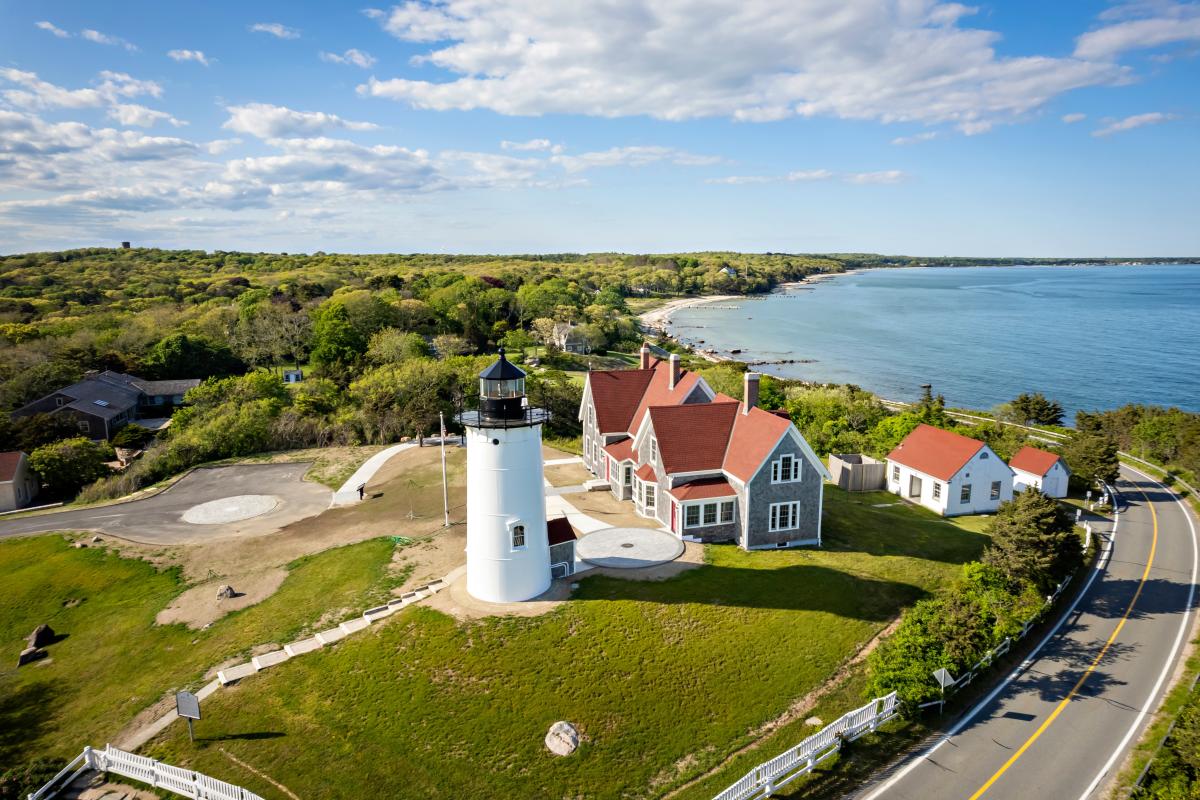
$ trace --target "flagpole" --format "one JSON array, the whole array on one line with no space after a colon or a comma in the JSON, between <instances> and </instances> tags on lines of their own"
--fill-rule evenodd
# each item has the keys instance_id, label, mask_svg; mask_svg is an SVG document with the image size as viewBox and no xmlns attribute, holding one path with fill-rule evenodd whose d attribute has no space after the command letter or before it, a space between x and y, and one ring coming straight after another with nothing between
<instances>
[{"instance_id":1,"label":"flagpole","mask_svg":"<svg viewBox=\"0 0 1200 800\"><path fill-rule=\"evenodd\" d=\"M439 411L439 416L441 439L441 465L443 485L444 515L444 527L450 527L450 522L448 504L448 490L446 468L446 453L445 448L446 430L444 422L444 414Z\"/></svg>"}]
</instances>

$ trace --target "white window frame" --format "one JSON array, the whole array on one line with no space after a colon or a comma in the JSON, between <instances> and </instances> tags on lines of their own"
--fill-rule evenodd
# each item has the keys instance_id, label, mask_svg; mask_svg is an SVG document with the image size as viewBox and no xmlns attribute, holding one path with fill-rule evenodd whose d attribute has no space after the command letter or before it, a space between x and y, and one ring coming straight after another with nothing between
<instances>
[{"instance_id":1,"label":"white window frame","mask_svg":"<svg viewBox=\"0 0 1200 800\"><path fill-rule=\"evenodd\" d=\"M643 481L643 508L648 512L656 513L656 496L657 485L647 481ZM653 490L649 489L653 486Z\"/></svg>"},{"instance_id":2,"label":"white window frame","mask_svg":"<svg viewBox=\"0 0 1200 800\"><path fill-rule=\"evenodd\" d=\"M512 550L525 550L527 546L526 541L526 529L524 524L519 522L510 525L510 541Z\"/></svg>"},{"instance_id":3,"label":"white window frame","mask_svg":"<svg viewBox=\"0 0 1200 800\"><path fill-rule=\"evenodd\" d=\"M900 465L893 465L892 470L892 482L900 482Z\"/></svg>"},{"instance_id":4,"label":"white window frame","mask_svg":"<svg viewBox=\"0 0 1200 800\"><path fill-rule=\"evenodd\" d=\"M960 486L960 498L959 500L960 504L969 503L971 502L972 492L972 484L967 483Z\"/></svg>"},{"instance_id":5,"label":"white window frame","mask_svg":"<svg viewBox=\"0 0 1200 800\"><path fill-rule=\"evenodd\" d=\"M90 433L90 422L86 420L77 420L77 426L80 432L85 433Z\"/></svg>"},{"instance_id":6,"label":"white window frame","mask_svg":"<svg viewBox=\"0 0 1200 800\"><path fill-rule=\"evenodd\" d=\"M696 501L684 504L684 527L690 529L732 524L735 519L734 499L727 499L717 498L712 500ZM695 523L689 523L688 519L691 512L696 512ZM724 512L727 508L729 517L726 520ZM708 514L711 510L712 517L710 522Z\"/></svg>"},{"instance_id":7,"label":"white window frame","mask_svg":"<svg viewBox=\"0 0 1200 800\"><path fill-rule=\"evenodd\" d=\"M993 501L1000 499L1002 491L1002 481L993 481L990 488L989 499Z\"/></svg>"},{"instance_id":8,"label":"white window frame","mask_svg":"<svg viewBox=\"0 0 1200 800\"><path fill-rule=\"evenodd\" d=\"M659 456L657 444L656 439L652 438L650 440L650 446L651 462L656 465L658 465L658 456Z\"/></svg>"},{"instance_id":9,"label":"white window frame","mask_svg":"<svg viewBox=\"0 0 1200 800\"><path fill-rule=\"evenodd\" d=\"M622 462L621 466L623 479L622 484L624 486L632 486L633 476L633 467L631 462Z\"/></svg>"},{"instance_id":10,"label":"white window frame","mask_svg":"<svg viewBox=\"0 0 1200 800\"><path fill-rule=\"evenodd\" d=\"M936 481L932 483L932 499L937 500L941 499L941 490L942 484Z\"/></svg>"},{"instance_id":11,"label":"white window frame","mask_svg":"<svg viewBox=\"0 0 1200 800\"><path fill-rule=\"evenodd\" d=\"M802 476L801 459L793 454L784 454L772 462L771 471L771 484L800 482Z\"/></svg>"},{"instance_id":12,"label":"white window frame","mask_svg":"<svg viewBox=\"0 0 1200 800\"><path fill-rule=\"evenodd\" d=\"M792 502L774 503L770 505L769 514L769 531L774 532L790 530L794 530L799 527L799 501L790 501Z\"/></svg>"}]
</instances>

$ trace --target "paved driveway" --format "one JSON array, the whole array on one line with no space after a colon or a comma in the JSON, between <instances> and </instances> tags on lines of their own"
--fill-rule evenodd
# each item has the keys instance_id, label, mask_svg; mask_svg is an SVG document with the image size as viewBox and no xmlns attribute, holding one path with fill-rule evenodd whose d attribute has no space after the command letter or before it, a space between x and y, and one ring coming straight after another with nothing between
<instances>
[{"instance_id":1,"label":"paved driveway","mask_svg":"<svg viewBox=\"0 0 1200 800\"><path fill-rule=\"evenodd\" d=\"M91 530L149 544L173 544L206 542L218 538L260 535L273 532L289 524L320 513L329 507L332 494L327 487L301 480L311 464L287 463L203 468L195 470L163 492L145 499L85 509L71 510L0 521L0 538L18 535L63 530ZM274 510L261 516L233 523L214 525L194 525L182 521L182 514L194 505L244 494L273 495L280 501Z\"/></svg>"}]
</instances>

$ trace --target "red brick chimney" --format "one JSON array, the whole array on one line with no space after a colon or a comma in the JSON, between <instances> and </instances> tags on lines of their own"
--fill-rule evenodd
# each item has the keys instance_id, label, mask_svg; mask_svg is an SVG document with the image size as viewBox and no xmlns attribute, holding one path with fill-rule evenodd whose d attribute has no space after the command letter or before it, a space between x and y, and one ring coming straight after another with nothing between
<instances>
[{"instance_id":1,"label":"red brick chimney","mask_svg":"<svg viewBox=\"0 0 1200 800\"><path fill-rule=\"evenodd\" d=\"M640 369L650 369L650 350L648 344L643 343L640 352Z\"/></svg>"},{"instance_id":2,"label":"red brick chimney","mask_svg":"<svg viewBox=\"0 0 1200 800\"><path fill-rule=\"evenodd\" d=\"M748 414L751 409L757 406L759 402L760 374L752 372L746 372L744 376L744 394L743 413Z\"/></svg>"},{"instance_id":3,"label":"red brick chimney","mask_svg":"<svg viewBox=\"0 0 1200 800\"><path fill-rule=\"evenodd\" d=\"M671 354L669 358L670 370L669 385L669 389L672 390L676 387L680 377L680 357L676 354Z\"/></svg>"}]
</instances>

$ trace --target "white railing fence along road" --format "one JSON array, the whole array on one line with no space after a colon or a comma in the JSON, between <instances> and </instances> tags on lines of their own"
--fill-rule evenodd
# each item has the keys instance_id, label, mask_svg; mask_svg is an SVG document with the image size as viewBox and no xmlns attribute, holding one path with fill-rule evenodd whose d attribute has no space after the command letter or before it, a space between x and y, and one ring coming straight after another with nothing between
<instances>
[{"instance_id":1,"label":"white railing fence along road","mask_svg":"<svg viewBox=\"0 0 1200 800\"><path fill-rule=\"evenodd\" d=\"M752 800L769 797L773 792L798 777L812 771L817 765L838 752L843 742L851 741L874 730L897 713L897 696L894 692L850 712L780 755L756 767L713 799L716 800Z\"/></svg>"},{"instance_id":2,"label":"white railing fence along road","mask_svg":"<svg viewBox=\"0 0 1200 800\"><path fill-rule=\"evenodd\" d=\"M108 745L103 751L87 747L52 780L36 792L28 796L28 800L41 800L55 796L82 773L88 770L115 774L128 778L196 800L264 800L259 796L242 788L190 770L169 765L144 756L133 754Z\"/></svg>"}]
</instances>

